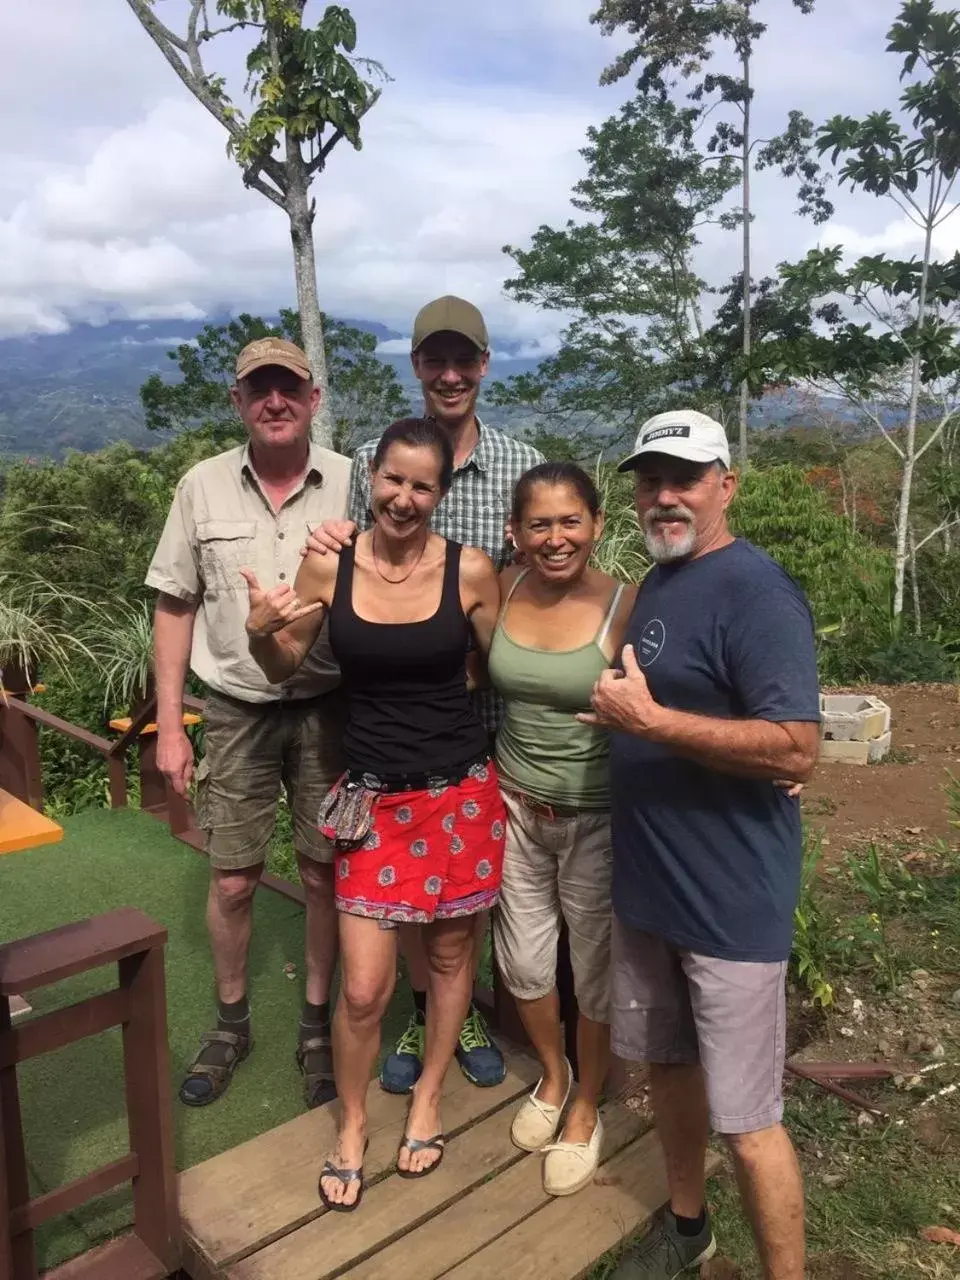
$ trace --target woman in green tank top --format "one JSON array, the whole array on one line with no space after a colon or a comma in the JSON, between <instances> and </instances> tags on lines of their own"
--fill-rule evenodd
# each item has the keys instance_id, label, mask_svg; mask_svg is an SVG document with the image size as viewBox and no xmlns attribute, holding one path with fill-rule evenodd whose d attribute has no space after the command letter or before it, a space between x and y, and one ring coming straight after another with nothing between
<instances>
[{"instance_id":1,"label":"woman in green tank top","mask_svg":"<svg viewBox=\"0 0 960 1280\"><path fill-rule=\"evenodd\" d=\"M545 463L525 473L514 490L512 532L526 563L501 574L503 605L489 655L490 678L506 702L495 750L508 817L501 900L494 922L498 964L543 1066L543 1077L513 1119L512 1140L524 1150L545 1150L544 1187L551 1195L571 1194L592 1182L600 1157L602 1128L596 1105L609 1067L608 1005L611 861L607 732L577 721L577 712L589 710L593 684L620 649L636 592L590 566L590 557L604 526L597 490L586 472L571 463ZM578 1027L579 1084L573 1092L571 1067L564 1054L555 977L560 928L566 922L580 1017Z\"/></svg>"}]
</instances>

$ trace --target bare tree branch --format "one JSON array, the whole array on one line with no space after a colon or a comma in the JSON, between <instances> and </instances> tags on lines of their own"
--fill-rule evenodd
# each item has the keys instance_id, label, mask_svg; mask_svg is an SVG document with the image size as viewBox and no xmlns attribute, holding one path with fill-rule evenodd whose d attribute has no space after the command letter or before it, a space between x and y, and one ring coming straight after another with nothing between
<instances>
[{"instance_id":1,"label":"bare tree branch","mask_svg":"<svg viewBox=\"0 0 960 1280\"><path fill-rule=\"evenodd\" d=\"M946 519L919 542L914 549L914 554L922 549L926 544L939 535L949 529L960 525L960 516L954 516Z\"/></svg>"},{"instance_id":2,"label":"bare tree branch","mask_svg":"<svg viewBox=\"0 0 960 1280\"><path fill-rule=\"evenodd\" d=\"M286 197L282 189L277 189L268 185L259 174L262 166L258 165L251 169L244 171L243 176L244 185L257 191L286 212L287 208Z\"/></svg>"},{"instance_id":3,"label":"bare tree branch","mask_svg":"<svg viewBox=\"0 0 960 1280\"><path fill-rule=\"evenodd\" d=\"M318 152L314 158L307 163L306 167L307 175L311 176L324 167L327 158L337 144L345 136L342 129L337 129L326 143ZM376 89L372 93L368 101L359 115L360 120L374 106L381 96L382 90Z\"/></svg>"},{"instance_id":4,"label":"bare tree branch","mask_svg":"<svg viewBox=\"0 0 960 1280\"><path fill-rule=\"evenodd\" d=\"M207 75L203 67L196 41L196 24L204 0L191 0L190 34L186 40L176 36L157 20L147 0L126 0L129 6L185 86L228 132L235 141L243 135L243 126L210 89ZM188 67L178 55L177 51L185 53L189 62Z\"/></svg>"},{"instance_id":5,"label":"bare tree branch","mask_svg":"<svg viewBox=\"0 0 960 1280\"><path fill-rule=\"evenodd\" d=\"M960 409L953 408L945 413L929 437L917 451L915 456L918 461L926 452L940 437L943 433L946 427L957 414L960 413Z\"/></svg>"}]
</instances>

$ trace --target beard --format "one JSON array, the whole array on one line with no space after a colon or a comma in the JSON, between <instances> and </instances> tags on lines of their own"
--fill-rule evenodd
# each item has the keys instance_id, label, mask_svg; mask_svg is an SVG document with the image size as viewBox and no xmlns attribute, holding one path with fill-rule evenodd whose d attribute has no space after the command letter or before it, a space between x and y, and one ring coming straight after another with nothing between
<instances>
[{"instance_id":1,"label":"beard","mask_svg":"<svg viewBox=\"0 0 960 1280\"><path fill-rule=\"evenodd\" d=\"M656 564L668 564L688 558L695 548L697 536L693 513L683 505L667 507L656 507L645 513L643 519L644 539L648 553ZM656 529L655 521L672 520L684 522L687 529L679 536L672 536Z\"/></svg>"}]
</instances>

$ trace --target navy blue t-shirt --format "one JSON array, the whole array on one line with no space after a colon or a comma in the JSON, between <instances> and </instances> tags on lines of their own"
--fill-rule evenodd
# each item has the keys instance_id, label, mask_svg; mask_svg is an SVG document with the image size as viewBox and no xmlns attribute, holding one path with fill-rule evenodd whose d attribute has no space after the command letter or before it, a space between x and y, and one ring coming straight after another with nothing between
<instances>
[{"instance_id":1,"label":"navy blue t-shirt","mask_svg":"<svg viewBox=\"0 0 960 1280\"><path fill-rule=\"evenodd\" d=\"M679 947L723 959L760 962L781 961L789 956L802 857L799 803L767 781L740 778L711 769L632 734L612 734L613 904L619 919L633 928L660 935ZM665 706L714 718L817 722L820 717L813 621L805 595L787 573L763 552L741 539L693 560L653 568L645 578L627 630L655 700Z\"/></svg>"}]
</instances>

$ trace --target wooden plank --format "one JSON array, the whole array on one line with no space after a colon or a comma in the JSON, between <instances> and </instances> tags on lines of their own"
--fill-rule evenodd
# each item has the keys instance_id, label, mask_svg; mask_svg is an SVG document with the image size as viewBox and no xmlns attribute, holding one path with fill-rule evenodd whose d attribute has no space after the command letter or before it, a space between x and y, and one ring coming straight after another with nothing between
<instances>
[{"instance_id":1,"label":"wooden plank","mask_svg":"<svg viewBox=\"0 0 960 1280\"><path fill-rule=\"evenodd\" d=\"M334 1275L419 1225L490 1177L528 1157L510 1141L510 1129L516 1107L507 1106L448 1141L441 1170L417 1182L390 1176L365 1191L362 1211L355 1215L326 1214L232 1266L230 1280L313 1280Z\"/></svg>"},{"instance_id":2,"label":"wooden plank","mask_svg":"<svg viewBox=\"0 0 960 1280\"><path fill-rule=\"evenodd\" d=\"M71 1044L78 1040L97 1034L123 1022L128 1015L129 1001L126 991L115 989L36 1017L21 1026L16 1026L6 1033L0 1033L0 1069Z\"/></svg>"},{"instance_id":3,"label":"wooden plank","mask_svg":"<svg viewBox=\"0 0 960 1280\"><path fill-rule=\"evenodd\" d=\"M9 996L47 985L165 943L167 931L136 908L123 907L96 917L80 921L0 946L0 994Z\"/></svg>"},{"instance_id":4,"label":"wooden plank","mask_svg":"<svg viewBox=\"0 0 960 1280\"><path fill-rule=\"evenodd\" d=\"M40 812L4 790L0 790L0 854L22 851L37 846L59 842L63 837L63 828Z\"/></svg>"},{"instance_id":5,"label":"wooden plank","mask_svg":"<svg viewBox=\"0 0 960 1280\"><path fill-rule=\"evenodd\" d=\"M180 1214L191 1248L202 1257L206 1266L214 1271L261 1249L318 1217L324 1210L316 1189L321 1159L334 1143L336 1128L335 1103L307 1113L179 1175ZM497 1087L480 1089L466 1081L456 1065L452 1063L445 1082L443 1117L446 1131L451 1136L527 1092L540 1076L539 1065L524 1054L509 1054L507 1078ZM368 1117L370 1144L365 1163L367 1179L375 1179L393 1168L408 1106L408 1098L386 1094L374 1080L368 1090Z\"/></svg>"},{"instance_id":6,"label":"wooden plank","mask_svg":"<svg viewBox=\"0 0 960 1280\"><path fill-rule=\"evenodd\" d=\"M43 1273L43 1280L166 1280L170 1273L165 1264L155 1257L137 1236L131 1233L114 1239L75 1258L55 1269Z\"/></svg>"},{"instance_id":7,"label":"wooden plank","mask_svg":"<svg viewBox=\"0 0 960 1280\"><path fill-rule=\"evenodd\" d=\"M576 1280L588 1274L602 1256L651 1219L669 1198L663 1154L654 1130L634 1142L602 1167L598 1180L573 1197L557 1199L447 1273L447 1280L488 1280L492 1274L499 1280L526 1280L530 1276L549 1276L551 1280ZM707 1171L711 1174L718 1160L708 1154Z\"/></svg>"},{"instance_id":8,"label":"wooden plank","mask_svg":"<svg viewBox=\"0 0 960 1280\"><path fill-rule=\"evenodd\" d=\"M55 1217L72 1211L124 1182L129 1182L137 1176L139 1165L138 1157L132 1152L119 1159L41 1196L35 1198L11 1211L11 1229L14 1235L33 1230Z\"/></svg>"},{"instance_id":9,"label":"wooden plank","mask_svg":"<svg viewBox=\"0 0 960 1280\"><path fill-rule=\"evenodd\" d=\"M538 1156L523 1159L476 1188L427 1221L342 1274L344 1280L392 1280L410 1273L410 1260L415 1257L417 1280L436 1280L470 1256L552 1202L542 1186L542 1161ZM602 1159L607 1161L639 1136L642 1123L636 1113L615 1102L602 1107L605 1128ZM355 1220L358 1231L363 1232L367 1202ZM529 1271L530 1275L548 1275L553 1280L552 1273ZM392 1179L384 1185L387 1189L392 1182L405 1186L399 1179ZM371 1200L380 1187L368 1191ZM506 1113L512 1121L513 1108Z\"/></svg>"}]
</instances>

